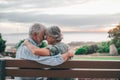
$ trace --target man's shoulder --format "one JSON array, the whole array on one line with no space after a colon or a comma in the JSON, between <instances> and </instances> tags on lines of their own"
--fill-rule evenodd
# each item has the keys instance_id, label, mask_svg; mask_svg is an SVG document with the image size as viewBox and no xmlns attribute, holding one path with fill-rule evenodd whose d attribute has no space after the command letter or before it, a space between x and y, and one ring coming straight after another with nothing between
<instances>
[{"instance_id":1,"label":"man's shoulder","mask_svg":"<svg viewBox=\"0 0 120 80\"><path fill-rule=\"evenodd\" d=\"M22 55L24 53L28 53L28 51L29 51L27 47L23 45L22 45L17 49L16 56L18 55Z\"/></svg>"},{"instance_id":2,"label":"man's shoulder","mask_svg":"<svg viewBox=\"0 0 120 80\"><path fill-rule=\"evenodd\" d=\"M27 50L28 48L24 45L23 44L16 50Z\"/></svg>"}]
</instances>

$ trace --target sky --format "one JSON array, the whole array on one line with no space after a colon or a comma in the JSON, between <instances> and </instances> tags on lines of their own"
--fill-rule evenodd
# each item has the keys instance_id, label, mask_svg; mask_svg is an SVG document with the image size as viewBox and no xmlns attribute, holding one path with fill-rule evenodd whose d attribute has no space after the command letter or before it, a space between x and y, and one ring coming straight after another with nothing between
<instances>
[{"instance_id":1,"label":"sky","mask_svg":"<svg viewBox=\"0 0 120 80\"><path fill-rule=\"evenodd\" d=\"M0 0L0 33L27 33L29 29L30 25L31 26L35 23L39 23L43 24L48 27L51 26L55 25L59 26L62 30L63 31L70 32L74 31L73 32L77 31L78 32L106 32L110 29L114 27L118 24L120 23L120 4L119 6L120 0Z\"/></svg>"}]
</instances>

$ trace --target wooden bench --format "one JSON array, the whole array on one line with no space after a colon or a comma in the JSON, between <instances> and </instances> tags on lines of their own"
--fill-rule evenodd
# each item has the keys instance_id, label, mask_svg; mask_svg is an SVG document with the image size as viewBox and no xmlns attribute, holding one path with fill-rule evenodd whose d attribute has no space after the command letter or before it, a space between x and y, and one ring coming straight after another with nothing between
<instances>
[{"instance_id":1,"label":"wooden bench","mask_svg":"<svg viewBox=\"0 0 120 80\"><path fill-rule=\"evenodd\" d=\"M96 60L98 61L83 60L75 61L77 60L68 61L58 66L49 66L43 65L34 61L26 60L10 59L0 59L0 80L5 80L5 77L8 76L14 76L27 77L25 76L30 77L49 77L66 78L120 78L120 61L104 61ZM59 68L55 70L51 70L45 69L46 70L41 70L41 68ZM62 69L64 68L71 68L69 69Z\"/></svg>"}]
</instances>

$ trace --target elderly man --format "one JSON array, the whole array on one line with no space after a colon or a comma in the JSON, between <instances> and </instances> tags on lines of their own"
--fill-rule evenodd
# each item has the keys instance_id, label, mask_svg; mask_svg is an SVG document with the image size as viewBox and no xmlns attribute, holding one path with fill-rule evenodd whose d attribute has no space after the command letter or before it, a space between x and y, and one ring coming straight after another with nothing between
<instances>
[{"instance_id":1,"label":"elderly man","mask_svg":"<svg viewBox=\"0 0 120 80\"><path fill-rule=\"evenodd\" d=\"M61 64L67 60L69 59L69 57L73 56L73 54L69 52L66 53L61 55L62 54L60 54L53 56L37 56L32 53L27 47L22 44L18 49L16 54L16 58L23 59L33 60L38 62L39 63L47 65L55 66ZM29 30L29 39L30 43L31 43L36 46L39 46L44 39L45 31L45 26L41 24L40 24L37 23L33 25ZM26 77L28 78L23 77L21 78L16 78L16 80L39 80L40 79L35 78L30 78ZM40 80L43 80L41 78Z\"/></svg>"}]
</instances>

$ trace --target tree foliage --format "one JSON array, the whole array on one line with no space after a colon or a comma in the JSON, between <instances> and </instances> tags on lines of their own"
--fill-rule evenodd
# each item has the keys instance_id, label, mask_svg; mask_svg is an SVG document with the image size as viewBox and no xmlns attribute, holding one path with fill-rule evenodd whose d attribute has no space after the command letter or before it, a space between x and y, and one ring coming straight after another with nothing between
<instances>
[{"instance_id":1,"label":"tree foliage","mask_svg":"<svg viewBox=\"0 0 120 80\"><path fill-rule=\"evenodd\" d=\"M2 39L2 36L0 32L0 52L4 52L6 47L6 43L5 45L6 41Z\"/></svg>"},{"instance_id":2,"label":"tree foliage","mask_svg":"<svg viewBox=\"0 0 120 80\"><path fill-rule=\"evenodd\" d=\"M114 44L117 40L119 40L120 39L120 24L118 25L114 28L109 30L108 32L110 39L111 37Z\"/></svg>"},{"instance_id":3,"label":"tree foliage","mask_svg":"<svg viewBox=\"0 0 120 80\"><path fill-rule=\"evenodd\" d=\"M102 53L109 53L109 49L110 43L109 41L107 42L102 42L98 45L98 49L97 52Z\"/></svg>"},{"instance_id":4,"label":"tree foliage","mask_svg":"<svg viewBox=\"0 0 120 80\"><path fill-rule=\"evenodd\" d=\"M78 48L75 53L76 55L80 54L78 55L82 54L86 54L88 50L88 46L85 46Z\"/></svg>"},{"instance_id":5,"label":"tree foliage","mask_svg":"<svg viewBox=\"0 0 120 80\"><path fill-rule=\"evenodd\" d=\"M118 25L114 28L109 30L108 33L110 38L120 39L120 24Z\"/></svg>"},{"instance_id":6,"label":"tree foliage","mask_svg":"<svg viewBox=\"0 0 120 80\"><path fill-rule=\"evenodd\" d=\"M112 40L111 40L114 45L115 43L115 45L117 48L120 47L120 24L118 25L114 28L109 30L108 33L110 38L112 38Z\"/></svg>"},{"instance_id":7,"label":"tree foliage","mask_svg":"<svg viewBox=\"0 0 120 80\"><path fill-rule=\"evenodd\" d=\"M80 54L78 55L83 54L88 54L95 53L97 51L98 47L97 45L85 45L81 47L76 50L75 54L77 55Z\"/></svg>"},{"instance_id":8,"label":"tree foliage","mask_svg":"<svg viewBox=\"0 0 120 80\"><path fill-rule=\"evenodd\" d=\"M109 51L110 41L106 42L102 42L98 44L86 45L79 48L75 51L75 54L77 55L86 54L84 55L88 54L97 53L97 52L102 53L109 53Z\"/></svg>"},{"instance_id":9,"label":"tree foliage","mask_svg":"<svg viewBox=\"0 0 120 80\"><path fill-rule=\"evenodd\" d=\"M109 30L108 33L110 38L112 38L111 42L113 45L114 43L117 49L119 54L120 54L120 24L118 25L114 28Z\"/></svg>"}]
</instances>

